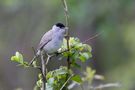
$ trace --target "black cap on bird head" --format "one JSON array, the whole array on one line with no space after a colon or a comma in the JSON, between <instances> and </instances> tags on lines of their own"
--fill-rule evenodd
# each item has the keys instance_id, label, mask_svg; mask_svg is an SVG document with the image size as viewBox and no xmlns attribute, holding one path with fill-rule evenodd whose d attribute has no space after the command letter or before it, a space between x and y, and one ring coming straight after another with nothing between
<instances>
[{"instance_id":1,"label":"black cap on bird head","mask_svg":"<svg viewBox=\"0 0 135 90\"><path fill-rule=\"evenodd\" d=\"M61 28L65 28L65 25L61 23L56 23L58 24L54 24L58 27Z\"/></svg>"}]
</instances>

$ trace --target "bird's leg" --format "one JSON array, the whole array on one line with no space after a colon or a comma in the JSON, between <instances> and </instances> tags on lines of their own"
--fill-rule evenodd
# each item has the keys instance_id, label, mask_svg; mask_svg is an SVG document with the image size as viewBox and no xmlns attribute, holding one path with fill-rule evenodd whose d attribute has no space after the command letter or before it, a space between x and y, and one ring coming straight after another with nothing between
<instances>
[{"instance_id":1,"label":"bird's leg","mask_svg":"<svg viewBox=\"0 0 135 90\"><path fill-rule=\"evenodd\" d=\"M53 55L51 55L47 54L47 55L46 66Z\"/></svg>"}]
</instances>

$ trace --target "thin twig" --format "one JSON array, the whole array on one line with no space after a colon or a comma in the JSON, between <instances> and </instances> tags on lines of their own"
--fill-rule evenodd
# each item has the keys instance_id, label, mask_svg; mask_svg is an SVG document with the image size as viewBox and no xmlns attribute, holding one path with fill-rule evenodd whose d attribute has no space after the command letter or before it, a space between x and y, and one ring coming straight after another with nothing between
<instances>
[{"instance_id":1,"label":"thin twig","mask_svg":"<svg viewBox=\"0 0 135 90\"><path fill-rule=\"evenodd\" d=\"M44 60L44 56L42 52L41 54L41 62L42 72L43 82L41 90L46 90L46 65Z\"/></svg>"},{"instance_id":2,"label":"thin twig","mask_svg":"<svg viewBox=\"0 0 135 90\"><path fill-rule=\"evenodd\" d=\"M69 25L68 21L69 17L68 13L68 9L67 5L66 0L61 0L63 5L65 16L66 27L68 27L68 23ZM66 32L66 36L65 37L67 41L67 49L69 52L70 47L69 46L69 27ZM68 55L67 59L68 69L70 69L70 56Z\"/></svg>"},{"instance_id":3,"label":"thin twig","mask_svg":"<svg viewBox=\"0 0 135 90\"><path fill-rule=\"evenodd\" d=\"M120 83L110 83L106 84L102 84L98 86L94 87L91 87L90 90L92 89L93 90L100 90L104 88L115 87L120 87L121 86Z\"/></svg>"},{"instance_id":4,"label":"thin twig","mask_svg":"<svg viewBox=\"0 0 135 90\"><path fill-rule=\"evenodd\" d=\"M98 33L91 37L83 41L82 43L85 43L92 39L96 38L97 37L103 33L103 32L99 33Z\"/></svg>"},{"instance_id":5,"label":"thin twig","mask_svg":"<svg viewBox=\"0 0 135 90\"><path fill-rule=\"evenodd\" d=\"M68 82L74 75L73 73L62 86L60 89L61 90L63 89Z\"/></svg>"},{"instance_id":6,"label":"thin twig","mask_svg":"<svg viewBox=\"0 0 135 90\"><path fill-rule=\"evenodd\" d=\"M69 40L69 36L70 38L69 33L69 25L68 21L69 17L68 13L68 9L67 5L66 0L61 0L63 5L65 16L65 21L66 23L65 24L67 28L66 31L66 35L65 36L67 43L67 51L69 52L70 51ZM67 62L67 67L69 71L70 69L70 63L71 65L70 60L70 55L68 53ZM67 74L66 79L67 80L68 80L69 74ZM66 85L62 86L65 87L65 86Z\"/></svg>"},{"instance_id":7,"label":"thin twig","mask_svg":"<svg viewBox=\"0 0 135 90\"><path fill-rule=\"evenodd\" d=\"M65 20L66 24L65 22L66 27L68 27L68 20L69 16L68 13L68 9L67 5L66 0L62 0L63 7L64 9L65 16ZM68 31L67 33L69 33Z\"/></svg>"}]
</instances>

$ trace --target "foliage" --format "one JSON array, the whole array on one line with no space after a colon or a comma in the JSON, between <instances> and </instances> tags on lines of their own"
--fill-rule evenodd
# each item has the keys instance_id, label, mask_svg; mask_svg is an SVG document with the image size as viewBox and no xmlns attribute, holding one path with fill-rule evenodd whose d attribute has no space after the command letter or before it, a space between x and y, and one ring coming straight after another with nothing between
<instances>
[{"instance_id":1,"label":"foliage","mask_svg":"<svg viewBox=\"0 0 135 90\"><path fill-rule=\"evenodd\" d=\"M90 82L88 83L91 84L93 79L94 79L94 78L96 71L91 69L92 68L88 67L86 68L86 72L84 72L84 75L86 76L82 77L82 79L84 82L86 81Z\"/></svg>"},{"instance_id":2,"label":"foliage","mask_svg":"<svg viewBox=\"0 0 135 90\"><path fill-rule=\"evenodd\" d=\"M93 49L87 44L85 44L81 43L79 39L78 38L70 37L69 42L69 48L70 46L69 50L70 48L69 52L65 52L61 54L65 57L69 57L67 56L69 55L71 59L71 66L74 67L79 67L80 69L80 65L76 63L78 62L76 61L81 61L82 63L86 61L87 60L92 57L91 50ZM60 48L58 52L62 52L66 50L67 50L67 46L66 41L67 43L66 39L64 39L62 47Z\"/></svg>"},{"instance_id":3,"label":"foliage","mask_svg":"<svg viewBox=\"0 0 135 90\"><path fill-rule=\"evenodd\" d=\"M14 56L11 57L11 61L18 63L19 67L20 66L28 67L28 62L24 61L23 56L22 54L17 51Z\"/></svg>"},{"instance_id":4,"label":"foliage","mask_svg":"<svg viewBox=\"0 0 135 90\"><path fill-rule=\"evenodd\" d=\"M60 90L66 81L68 77L69 78L72 74L73 75L70 80L70 81L80 83L80 84L87 79L87 80L91 80L91 82L95 73L95 71L91 71L90 67L89 69L88 67L86 71L88 74L87 76L85 72L86 77L84 78L83 78L79 75L75 75L75 73L70 69L69 71L66 66L60 66L59 69L53 70L48 72L46 76L47 81L46 84L46 89L49 90ZM67 46L65 38L63 41L63 44L61 48L58 51L58 53L61 53L62 57L67 57L69 55L71 59L71 65L73 68L77 67L79 69L82 67L76 62L81 61L81 63L85 63L87 59L88 60L91 56L92 58L91 51L92 50L91 47L87 44L85 44L81 43L79 39L78 38L70 37L69 42L69 49L71 50L67 51ZM27 64L29 63L23 60L23 55L21 53L17 52L16 53L15 55L11 57L11 61L15 62L24 67L32 67ZM43 81L42 75L43 74L39 73L38 78L39 78L36 84L36 85L35 90L36 90L36 88L41 88L42 84L42 79ZM36 68L37 66L37 64L35 63L39 61L34 61L32 65L32 66ZM67 88L67 86L71 84L69 81L64 87L66 90Z\"/></svg>"},{"instance_id":5,"label":"foliage","mask_svg":"<svg viewBox=\"0 0 135 90\"><path fill-rule=\"evenodd\" d=\"M68 69L65 67L59 67L61 68L48 72L46 77L47 79L47 90L60 90L60 89L65 82L66 80L67 74L69 74Z\"/></svg>"}]
</instances>

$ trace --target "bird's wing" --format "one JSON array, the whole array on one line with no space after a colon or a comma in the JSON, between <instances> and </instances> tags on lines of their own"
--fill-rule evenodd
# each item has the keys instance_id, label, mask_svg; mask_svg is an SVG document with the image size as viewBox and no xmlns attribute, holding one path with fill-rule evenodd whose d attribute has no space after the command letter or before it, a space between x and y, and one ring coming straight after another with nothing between
<instances>
[{"instance_id":1,"label":"bird's wing","mask_svg":"<svg viewBox=\"0 0 135 90\"><path fill-rule=\"evenodd\" d=\"M40 42L37 48L37 50L41 50L46 44L52 40L53 31L51 30L49 30L49 31L45 33Z\"/></svg>"}]
</instances>

